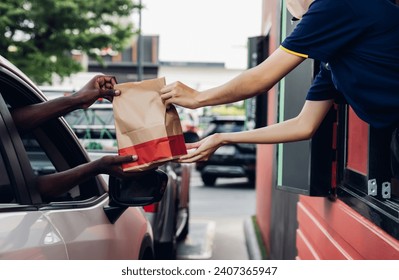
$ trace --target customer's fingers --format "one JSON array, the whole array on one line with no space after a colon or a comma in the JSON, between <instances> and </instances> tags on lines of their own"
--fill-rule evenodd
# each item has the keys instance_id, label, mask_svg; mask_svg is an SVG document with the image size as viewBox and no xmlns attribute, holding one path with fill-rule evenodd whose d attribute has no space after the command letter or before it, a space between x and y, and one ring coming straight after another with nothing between
<instances>
[{"instance_id":1,"label":"customer's fingers","mask_svg":"<svg viewBox=\"0 0 399 280\"><path fill-rule=\"evenodd\" d=\"M108 89L99 89L100 96L103 97L111 96L112 97L114 96L118 96L122 93L121 92L120 90Z\"/></svg>"},{"instance_id":2,"label":"customer's fingers","mask_svg":"<svg viewBox=\"0 0 399 280\"><path fill-rule=\"evenodd\" d=\"M136 155L128 155L126 156L114 156L114 164L120 164L124 163L133 162L138 160L138 156Z\"/></svg>"},{"instance_id":3,"label":"customer's fingers","mask_svg":"<svg viewBox=\"0 0 399 280\"><path fill-rule=\"evenodd\" d=\"M116 78L113 76L107 76L103 75L105 76L98 76L97 78L97 82L100 88L104 89L107 88L113 88L114 85L117 84Z\"/></svg>"}]
</instances>

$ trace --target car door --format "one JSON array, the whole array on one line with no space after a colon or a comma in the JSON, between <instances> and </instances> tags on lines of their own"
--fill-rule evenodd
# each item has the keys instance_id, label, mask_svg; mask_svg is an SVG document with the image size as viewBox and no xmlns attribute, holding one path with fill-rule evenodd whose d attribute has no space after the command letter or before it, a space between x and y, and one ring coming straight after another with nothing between
<instances>
[{"instance_id":1,"label":"car door","mask_svg":"<svg viewBox=\"0 0 399 280\"><path fill-rule=\"evenodd\" d=\"M129 208L114 224L110 222L105 214L104 209L108 204L107 186L100 176L94 177L79 185L74 187L62 195L54 198L42 198L35 189L33 182L35 176L42 176L68 169L88 161L88 157L69 127L63 119L55 119L39 127L30 133L21 135L14 130L10 138L10 147L13 146L18 159L8 160L14 164L15 160L19 163L21 175L25 180L20 183L26 194L27 200L31 199L31 205L35 210L38 219L50 228L47 232L57 233L56 244L62 245L65 255L47 255L42 258L97 259L138 259L141 245L148 236L149 231L147 222L140 208ZM20 78L0 73L0 90L4 98L3 111L9 116L5 123L9 127L13 127L13 123L9 113L6 109L43 101L43 97ZM28 255L21 258L30 258ZM42 242L41 246L47 245Z\"/></svg>"},{"instance_id":2,"label":"car door","mask_svg":"<svg viewBox=\"0 0 399 280\"><path fill-rule=\"evenodd\" d=\"M7 118L9 122L10 116L6 105L1 95L0 90L0 259L67 259L67 254L65 245L59 232L37 207L33 203L25 182L26 178L21 170L19 162L20 155L16 154L11 136L13 127L6 126Z\"/></svg>"},{"instance_id":3,"label":"car door","mask_svg":"<svg viewBox=\"0 0 399 280\"><path fill-rule=\"evenodd\" d=\"M104 210L108 205L108 196L106 192L104 183L99 176L73 188L68 193L51 199L43 199L39 209L61 235L64 242L69 259L137 259L142 241L147 230L145 217L138 208L129 208L114 224L109 221ZM25 145L25 149L29 156L31 166L35 173L46 174L50 172L56 172L60 168L59 163L64 161L64 150L56 150L55 144L51 142L52 129L40 128L40 133L36 134L37 138L33 139L23 135L22 140ZM54 153L56 157L52 159L55 165L48 159L45 164L38 152L43 152L48 146L52 148L46 153L51 157ZM61 139L54 139L58 145L68 146L66 142L62 142ZM31 147L36 140L40 147ZM29 153L34 152L33 156Z\"/></svg>"}]
</instances>

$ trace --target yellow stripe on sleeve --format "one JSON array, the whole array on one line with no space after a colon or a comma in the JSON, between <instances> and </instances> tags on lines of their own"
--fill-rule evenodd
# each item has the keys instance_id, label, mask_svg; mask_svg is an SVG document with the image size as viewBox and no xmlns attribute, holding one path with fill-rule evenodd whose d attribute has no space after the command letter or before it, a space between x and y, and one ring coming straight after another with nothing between
<instances>
[{"instance_id":1,"label":"yellow stripe on sleeve","mask_svg":"<svg viewBox=\"0 0 399 280\"><path fill-rule=\"evenodd\" d=\"M308 55L306 54L304 54L292 51L280 45L280 49L284 50L286 52L300 57L307 58L308 58Z\"/></svg>"}]
</instances>

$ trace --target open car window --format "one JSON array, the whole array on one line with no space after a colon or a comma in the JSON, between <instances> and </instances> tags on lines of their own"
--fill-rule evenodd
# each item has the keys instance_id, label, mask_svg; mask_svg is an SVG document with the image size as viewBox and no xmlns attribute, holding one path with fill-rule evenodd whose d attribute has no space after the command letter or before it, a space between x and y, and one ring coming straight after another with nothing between
<instances>
[{"instance_id":1,"label":"open car window","mask_svg":"<svg viewBox=\"0 0 399 280\"><path fill-rule=\"evenodd\" d=\"M26 151L31 166L33 171L36 176L44 176L56 173L59 170L63 170L68 168L66 163L62 159L62 155L58 151L54 150L54 146L48 142L50 140L41 132L36 134L30 133L26 133L21 135L21 139ZM79 185L71 187L69 191L57 197L43 197L43 199L50 201L66 201L79 200L80 196L80 192ZM43 148L40 142L49 146ZM53 161L50 159L49 155L53 158ZM54 165L57 163L58 168ZM60 187L56 185L54 188Z\"/></svg>"},{"instance_id":2,"label":"open car window","mask_svg":"<svg viewBox=\"0 0 399 280\"><path fill-rule=\"evenodd\" d=\"M73 168L88 161L88 156L71 130L62 118L57 118L44 123L39 127L28 133L20 133L16 131L11 138L14 143L15 151L19 156L20 160L19 164L25 174L31 174L26 182L26 188L31 190L31 193L36 192L34 185L34 180L30 180L31 176L44 176ZM34 90L26 86L22 86L18 80L2 79L0 75L0 85L1 93L10 112L15 108L39 102L43 102ZM72 186L69 191L58 197L42 197L42 203L46 203L62 201L85 201L89 199L95 198L105 193L106 186L100 176L95 176L76 186ZM8 121L12 122L12 118Z\"/></svg>"}]
</instances>

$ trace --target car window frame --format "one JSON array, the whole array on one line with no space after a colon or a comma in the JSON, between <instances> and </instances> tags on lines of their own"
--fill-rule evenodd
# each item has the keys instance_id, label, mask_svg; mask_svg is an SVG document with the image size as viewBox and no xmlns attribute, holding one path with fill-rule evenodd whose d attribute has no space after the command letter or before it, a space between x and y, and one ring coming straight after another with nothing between
<instances>
[{"instance_id":1,"label":"car window frame","mask_svg":"<svg viewBox=\"0 0 399 280\"><path fill-rule=\"evenodd\" d=\"M16 178L22 177L26 179L18 184L19 188L28 192L31 199L26 199L26 193L23 201L21 198L21 203L26 203L34 205L56 205L52 202L44 201L36 190L32 181L36 178L32 168L26 151L20 136L15 126L10 113L8 110L7 103L3 99L2 115L8 115L4 126L12 128L13 132L9 136L9 140L17 157L20 173L24 176L12 176ZM62 145L67 147L59 148L61 145L58 145L59 152L59 156L61 155L68 164L68 166L64 166L65 169L86 162L90 160L87 154L80 144L76 136L65 120L61 117L50 121L36 129L33 133L40 133L40 131L45 131L49 129L56 135L63 134L59 136L66 145ZM20 93L18 102L20 106L46 101L44 95L40 96L35 88L11 72L5 74L0 71L0 83L5 84ZM86 186L92 184L96 184L90 187L91 191L96 194L89 203L89 198L83 198L82 200L68 201L62 201L62 208L67 208L76 207L76 202L80 207L84 207L83 201L87 201L87 207L93 206L93 201L97 201L100 197L103 199L107 198L106 191L106 186L104 180L99 175L82 184ZM70 157L68 160L68 151L73 151L78 157L72 161ZM15 156L12 162L15 162ZM80 188L85 190L85 187ZM73 161L74 165L71 165Z\"/></svg>"},{"instance_id":2,"label":"car window frame","mask_svg":"<svg viewBox=\"0 0 399 280\"><path fill-rule=\"evenodd\" d=\"M10 184L13 189L15 198L15 204L25 205L29 205L33 204L33 202L31 194L27 188L28 184L26 181L26 175L21 168L20 160L23 155L18 155L15 149L14 142L10 134L10 130L14 129L12 123L9 123L11 116L9 112L6 104L0 92L0 143L2 147L2 155L4 163L8 173Z\"/></svg>"}]
</instances>

